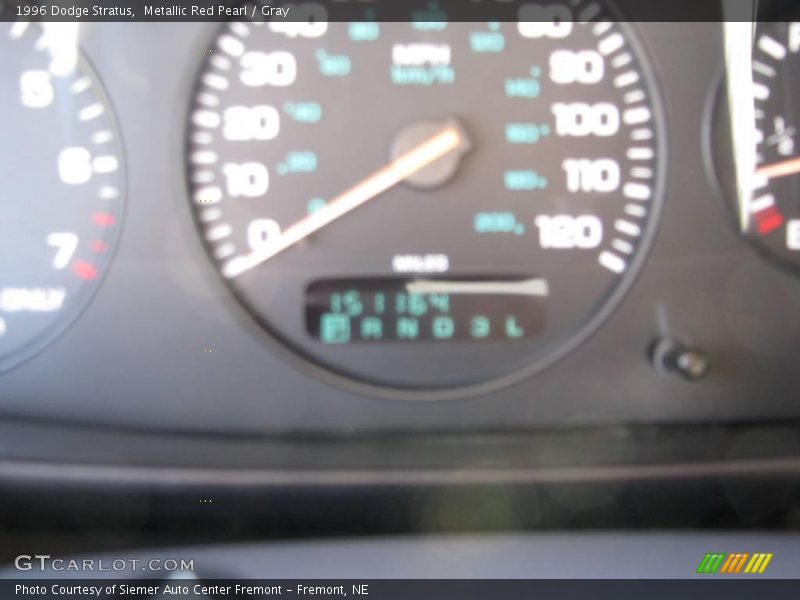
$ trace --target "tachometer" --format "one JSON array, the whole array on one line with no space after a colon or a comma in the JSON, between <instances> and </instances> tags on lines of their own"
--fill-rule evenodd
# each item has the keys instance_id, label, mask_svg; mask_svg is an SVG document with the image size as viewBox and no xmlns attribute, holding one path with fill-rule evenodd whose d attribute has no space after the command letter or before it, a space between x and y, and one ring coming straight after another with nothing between
<instances>
[{"instance_id":1,"label":"tachometer","mask_svg":"<svg viewBox=\"0 0 800 600\"><path fill-rule=\"evenodd\" d=\"M50 341L76 317L95 292L114 247L121 214L123 185L121 148L115 122L98 80L80 55L77 43L78 24L64 23L0 25L0 113L4 143L0 145L0 227L0 371L19 363Z\"/></svg>"},{"instance_id":2,"label":"tachometer","mask_svg":"<svg viewBox=\"0 0 800 600\"><path fill-rule=\"evenodd\" d=\"M567 2L522 8L520 23L452 23L445 18L388 22L325 23L324 13L308 23L231 23L224 26L209 47L191 109L187 146L188 181L197 223L223 278L262 326L301 355L346 379L407 392L407 397L444 397L505 383L553 362L586 337L619 301L641 259L658 212L663 140L659 107L649 75L627 27L612 20L598 2Z\"/></svg>"}]
</instances>

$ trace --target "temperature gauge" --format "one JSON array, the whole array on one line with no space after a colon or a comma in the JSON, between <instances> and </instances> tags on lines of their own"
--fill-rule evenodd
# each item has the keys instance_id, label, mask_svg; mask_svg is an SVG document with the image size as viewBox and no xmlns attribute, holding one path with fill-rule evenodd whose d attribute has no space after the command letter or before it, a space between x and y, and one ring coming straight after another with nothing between
<instances>
[{"instance_id":1,"label":"temperature gauge","mask_svg":"<svg viewBox=\"0 0 800 600\"><path fill-rule=\"evenodd\" d=\"M779 21L757 23L754 38L752 23L726 23L726 36L728 63L727 107L733 144L732 160L735 176L722 178L736 182L736 191L727 194L735 199L738 222L742 233L772 257L785 264L800 266L800 139L797 134L800 123L800 22Z\"/></svg>"}]
</instances>

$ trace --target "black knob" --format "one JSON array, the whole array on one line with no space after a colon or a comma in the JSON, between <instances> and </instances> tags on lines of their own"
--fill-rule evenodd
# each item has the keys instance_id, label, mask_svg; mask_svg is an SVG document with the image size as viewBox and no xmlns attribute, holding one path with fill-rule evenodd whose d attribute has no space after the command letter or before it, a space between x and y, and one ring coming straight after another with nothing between
<instances>
[{"instance_id":1,"label":"black knob","mask_svg":"<svg viewBox=\"0 0 800 600\"><path fill-rule=\"evenodd\" d=\"M661 339L653 345L651 356L653 364L656 369L677 374L689 381L699 381L706 377L710 369L710 361L706 352L698 348L689 346L672 339Z\"/></svg>"}]
</instances>

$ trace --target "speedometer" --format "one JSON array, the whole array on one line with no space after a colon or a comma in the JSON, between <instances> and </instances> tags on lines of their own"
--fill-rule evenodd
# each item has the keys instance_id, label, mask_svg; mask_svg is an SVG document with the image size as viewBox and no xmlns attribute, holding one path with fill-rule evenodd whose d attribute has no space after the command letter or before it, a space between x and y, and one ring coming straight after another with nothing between
<instances>
[{"instance_id":1,"label":"speedometer","mask_svg":"<svg viewBox=\"0 0 800 600\"><path fill-rule=\"evenodd\" d=\"M642 259L658 213L664 141L655 89L628 26L614 21L600 4L572 2L523 7L520 23L468 23L410 17L408 22L326 23L323 14L307 23L231 23L224 25L208 49L191 108L187 145L188 183L197 223L222 277L265 330L306 359L336 376L408 397L448 397L508 383L549 365L584 339L617 305Z\"/></svg>"}]
</instances>

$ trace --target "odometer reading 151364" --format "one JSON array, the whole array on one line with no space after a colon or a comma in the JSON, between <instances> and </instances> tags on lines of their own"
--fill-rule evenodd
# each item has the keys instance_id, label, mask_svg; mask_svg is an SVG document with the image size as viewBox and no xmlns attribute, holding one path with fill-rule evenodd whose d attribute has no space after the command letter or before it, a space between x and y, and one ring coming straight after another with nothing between
<instances>
[{"instance_id":1,"label":"odometer reading 151364","mask_svg":"<svg viewBox=\"0 0 800 600\"><path fill-rule=\"evenodd\" d=\"M409 397L443 397L485 390L549 365L588 335L620 299L639 261L657 214L663 137L655 91L627 26L613 21L604 3L574 1L524 5L516 23L448 23L446 14L409 15L409 22L389 23L367 9L362 22L329 24L320 4L300 7L316 17L309 22L228 23L217 33L200 74L190 114L187 158L189 187L197 221L220 272L238 298L266 330L301 355L342 378Z\"/></svg>"}]
</instances>

